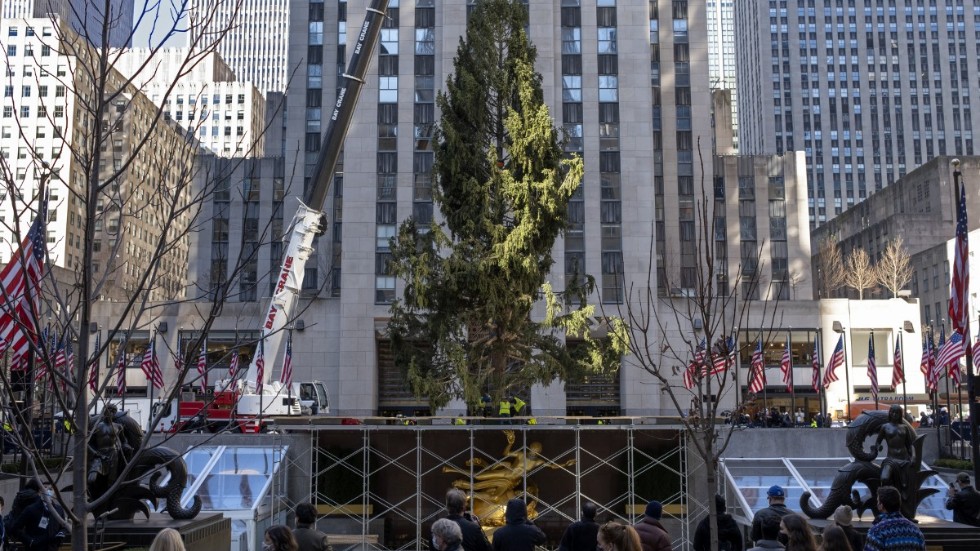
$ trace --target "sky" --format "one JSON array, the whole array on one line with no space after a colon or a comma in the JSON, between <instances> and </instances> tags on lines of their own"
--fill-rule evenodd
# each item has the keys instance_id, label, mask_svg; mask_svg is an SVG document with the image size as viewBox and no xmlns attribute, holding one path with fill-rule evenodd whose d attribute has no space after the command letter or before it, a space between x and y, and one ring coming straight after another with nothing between
<instances>
[{"instance_id":1,"label":"sky","mask_svg":"<svg viewBox=\"0 0 980 551\"><path fill-rule=\"evenodd\" d=\"M177 18L177 14L181 14L181 22L177 29L186 28L184 23L189 5L188 0L135 0L133 21L136 28L132 46L138 48L147 48L152 41L154 46L159 45L174 26L174 22ZM176 47L187 46L187 35L182 32L176 32L164 43L168 47Z\"/></svg>"}]
</instances>

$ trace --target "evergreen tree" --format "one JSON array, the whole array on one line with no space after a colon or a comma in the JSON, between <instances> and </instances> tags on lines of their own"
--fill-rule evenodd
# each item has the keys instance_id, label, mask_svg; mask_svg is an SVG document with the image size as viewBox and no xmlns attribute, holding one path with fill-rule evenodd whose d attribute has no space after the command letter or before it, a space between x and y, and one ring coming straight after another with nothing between
<instances>
[{"instance_id":1,"label":"evergreen tree","mask_svg":"<svg viewBox=\"0 0 980 551\"><path fill-rule=\"evenodd\" d=\"M607 344L624 339L592 339L589 332L595 310L584 301L593 288L589 279L584 287L555 294L547 280L554 261L550 250L566 225L568 201L579 186L584 173L581 158L564 159L560 135L543 100L540 75L534 71L536 52L526 36L527 11L519 1L487 0L476 4L454 61L454 71L436 100L442 115L436 134L433 195L444 220L421 228L413 219L406 220L392 244L393 272L405 282L404 296L394 304L388 328L396 361L404 371L416 396L427 398L434 409L458 397L473 406L489 391L495 402L535 383L546 383L617 363L623 348L609 349ZM565 345L565 335L583 343L572 353ZM613 330L622 331L620 322L609 323Z\"/></svg>"}]
</instances>

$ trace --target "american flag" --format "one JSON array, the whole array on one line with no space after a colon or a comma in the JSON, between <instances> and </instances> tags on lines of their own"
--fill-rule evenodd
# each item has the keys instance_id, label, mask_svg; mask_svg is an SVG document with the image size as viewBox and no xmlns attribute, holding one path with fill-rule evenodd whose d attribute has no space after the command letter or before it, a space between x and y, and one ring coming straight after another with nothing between
<instances>
[{"instance_id":1,"label":"american flag","mask_svg":"<svg viewBox=\"0 0 980 551\"><path fill-rule=\"evenodd\" d=\"M40 281L44 274L44 266L46 234L46 205L42 204L39 212L20 247L0 273L0 284L2 288L0 295L0 347L0 351L9 350L14 358L18 358L22 361L13 364L12 369L26 369L26 359L28 350L37 337L35 321L39 307L39 295Z\"/></svg>"},{"instance_id":2,"label":"american flag","mask_svg":"<svg viewBox=\"0 0 980 551\"><path fill-rule=\"evenodd\" d=\"M53 368L56 370L63 369L67 363L67 354L65 342L64 341L67 334L58 342L57 349L54 354L53 363Z\"/></svg>"},{"instance_id":3,"label":"american flag","mask_svg":"<svg viewBox=\"0 0 980 551\"><path fill-rule=\"evenodd\" d=\"M903 359L901 347L901 339L896 339L896 346L894 354L893 369L891 385L892 391L895 391L899 385L905 382Z\"/></svg>"},{"instance_id":4,"label":"american flag","mask_svg":"<svg viewBox=\"0 0 980 551\"><path fill-rule=\"evenodd\" d=\"M126 380L125 376L126 372L126 356L125 351L121 351L119 357L117 368L117 395L120 396L124 395L126 390Z\"/></svg>"},{"instance_id":5,"label":"american flag","mask_svg":"<svg viewBox=\"0 0 980 551\"><path fill-rule=\"evenodd\" d=\"M292 335L291 332L288 336L287 341L284 359L284 362L281 374L280 382L287 387L291 384L292 374Z\"/></svg>"},{"instance_id":6,"label":"american flag","mask_svg":"<svg viewBox=\"0 0 980 551\"><path fill-rule=\"evenodd\" d=\"M937 381L941 374L945 367L951 375L953 371L959 371L959 359L965 356L965 352L963 344L964 340L958 332L954 332L944 346L940 347L936 362L936 369L937 373L935 377Z\"/></svg>"},{"instance_id":7,"label":"american flag","mask_svg":"<svg viewBox=\"0 0 980 551\"><path fill-rule=\"evenodd\" d=\"M782 382L787 385L788 392L792 394L794 392L793 373L792 362L789 339L787 339L783 355L780 363L780 367L782 372Z\"/></svg>"},{"instance_id":8,"label":"american flag","mask_svg":"<svg viewBox=\"0 0 980 551\"><path fill-rule=\"evenodd\" d=\"M101 333L97 334L97 335L93 351L93 356L89 364L89 372L88 385L92 393L94 394L98 392L98 373L100 365L100 358L99 351L101 347Z\"/></svg>"},{"instance_id":9,"label":"american flag","mask_svg":"<svg viewBox=\"0 0 980 551\"><path fill-rule=\"evenodd\" d=\"M694 355L684 372L684 387L689 390L693 389L700 376L703 376L705 369L703 365L706 357L706 343L704 339L697 345Z\"/></svg>"},{"instance_id":10,"label":"american flag","mask_svg":"<svg viewBox=\"0 0 980 551\"><path fill-rule=\"evenodd\" d=\"M829 360L823 381L823 385L826 390L832 383L839 380L836 374L836 369L844 365L845 361L843 334L841 335Z\"/></svg>"},{"instance_id":11,"label":"american flag","mask_svg":"<svg viewBox=\"0 0 980 551\"><path fill-rule=\"evenodd\" d=\"M924 376L927 393L931 393L935 391L934 381L932 379L932 366L935 361L935 357L932 351L932 342L931 338L925 337L923 341L922 359L920 363L920 370Z\"/></svg>"},{"instance_id":12,"label":"american flag","mask_svg":"<svg viewBox=\"0 0 980 551\"><path fill-rule=\"evenodd\" d=\"M814 339L812 359L812 388L819 393L820 389L820 376L821 364L819 346L819 332Z\"/></svg>"},{"instance_id":13,"label":"american flag","mask_svg":"<svg viewBox=\"0 0 980 551\"><path fill-rule=\"evenodd\" d=\"M873 332L869 336L867 367L867 374L870 380L872 396L877 402L879 391L879 387L877 369L874 345L873 336Z\"/></svg>"},{"instance_id":14,"label":"american flag","mask_svg":"<svg viewBox=\"0 0 980 551\"><path fill-rule=\"evenodd\" d=\"M720 347L722 353L714 355L712 369L710 375L718 375L724 373L728 367L734 365L736 350L734 339L730 336L723 341Z\"/></svg>"},{"instance_id":15,"label":"american flag","mask_svg":"<svg viewBox=\"0 0 980 551\"><path fill-rule=\"evenodd\" d=\"M197 371L200 377L202 393L206 393L208 381L207 380L207 344L206 339L202 345L197 365Z\"/></svg>"},{"instance_id":16,"label":"american flag","mask_svg":"<svg viewBox=\"0 0 980 551\"><path fill-rule=\"evenodd\" d=\"M234 378L239 368L239 350L237 346L232 349L230 361L229 366L229 378Z\"/></svg>"},{"instance_id":17,"label":"american flag","mask_svg":"<svg viewBox=\"0 0 980 551\"><path fill-rule=\"evenodd\" d=\"M956 225L954 262L948 307L948 311L952 324L953 332L966 336L969 332L969 307L968 303L969 271L969 254L967 216L965 186L961 185L957 199L957 221Z\"/></svg>"},{"instance_id":18,"label":"american flag","mask_svg":"<svg viewBox=\"0 0 980 551\"><path fill-rule=\"evenodd\" d=\"M758 339L757 346L752 355L751 368L752 379L749 389L749 393L757 394L761 392L765 389L766 383L764 360L761 338Z\"/></svg>"},{"instance_id":19,"label":"american flag","mask_svg":"<svg viewBox=\"0 0 980 551\"><path fill-rule=\"evenodd\" d=\"M946 348L945 327L941 327L940 339L937 347L934 347L930 341L929 368L929 384L934 390L938 390L939 382L945 364L940 363L940 352Z\"/></svg>"},{"instance_id":20,"label":"american flag","mask_svg":"<svg viewBox=\"0 0 980 551\"><path fill-rule=\"evenodd\" d=\"M255 362L256 368L256 394L261 394L264 386L264 370L265 366L264 353L264 340L260 340L259 343Z\"/></svg>"},{"instance_id":21,"label":"american flag","mask_svg":"<svg viewBox=\"0 0 980 551\"><path fill-rule=\"evenodd\" d=\"M155 351L155 335L146 350L141 363L141 368L148 381L155 388L163 388L164 384L162 373L157 355Z\"/></svg>"}]
</instances>

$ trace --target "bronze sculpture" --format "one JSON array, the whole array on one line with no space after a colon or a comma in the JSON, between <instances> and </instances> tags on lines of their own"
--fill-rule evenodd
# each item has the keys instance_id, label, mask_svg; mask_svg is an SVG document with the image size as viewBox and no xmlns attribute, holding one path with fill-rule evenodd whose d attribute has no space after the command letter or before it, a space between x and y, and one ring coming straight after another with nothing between
<instances>
[{"instance_id":1,"label":"bronze sculpture","mask_svg":"<svg viewBox=\"0 0 980 551\"><path fill-rule=\"evenodd\" d=\"M138 510L149 517L149 509L144 501L148 501L156 507L158 497L166 500L166 510L173 519L192 519L199 513L202 505L201 498L195 494L191 508L181 507L180 500L187 483L187 467L181 455L167 447L154 447L137 454L144 434L140 425L125 412L119 413L115 405L107 404L99 418L93 421L93 429L89 439L90 462L87 467L88 493L89 499L94 501L105 495L130 461L136 461L123 482L116 487L110 498L92 512L97 518L115 509L107 518L132 520ZM170 475L165 485L158 484L166 472ZM148 481L143 480L148 475Z\"/></svg>"},{"instance_id":2,"label":"bronze sculpture","mask_svg":"<svg viewBox=\"0 0 980 551\"><path fill-rule=\"evenodd\" d=\"M880 411L865 411L849 426L846 440L848 448L855 460L840 468L832 484L830 492L821 507L815 508L809 504L810 492L804 492L800 499L800 508L809 518L826 519L841 505L851 505L857 509L859 515L866 509L875 510L875 500L878 487L888 485L896 487L902 495L902 512L905 517L914 520L918 506L922 500L938 491L933 488L922 488L922 483L936 472L922 469L922 446L925 435L917 436L914 429L905 419L903 408L899 405L892 405L888 412ZM852 489L855 483L863 483L870 489L870 496L862 502L857 491ZM865 440L872 435L877 435L873 449L869 453L863 449ZM879 466L873 462L883 448L883 442L887 447L886 456Z\"/></svg>"},{"instance_id":3,"label":"bronze sculpture","mask_svg":"<svg viewBox=\"0 0 980 551\"><path fill-rule=\"evenodd\" d=\"M527 502L527 519L531 520L536 517L536 501L532 498L537 495L537 487L529 483L522 491L521 487L526 475L543 466L556 469L574 465L574 459L561 464L552 463L540 456L542 448L541 442L532 442L525 448L512 450L515 440L515 431L505 429L507 444L503 451L502 458L488 465L480 457L465 461L465 466L478 468L474 473L471 481L467 478L453 481L452 486L470 492L471 509L474 515L480 519L480 524L485 527L502 526L505 522L504 512L509 499L525 497ZM444 473L453 473L469 477L470 470L447 466L442 469Z\"/></svg>"}]
</instances>

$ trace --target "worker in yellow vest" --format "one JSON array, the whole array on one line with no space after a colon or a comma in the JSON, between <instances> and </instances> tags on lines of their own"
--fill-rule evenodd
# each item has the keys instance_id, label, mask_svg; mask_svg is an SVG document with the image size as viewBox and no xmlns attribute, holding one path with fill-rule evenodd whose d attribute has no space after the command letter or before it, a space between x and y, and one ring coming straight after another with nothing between
<instances>
[{"instance_id":1,"label":"worker in yellow vest","mask_svg":"<svg viewBox=\"0 0 980 551\"><path fill-rule=\"evenodd\" d=\"M522 400L516 396L512 398L513 408L515 416L521 416L522 412L527 404Z\"/></svg>"},{"instance_id":2,"label":"worker in yellow vest","mask_svg":"<svg viewBox=\"0 0 980 551\"><path fill-rule=\"evenodd\" d=\"M510 400L504 399L499 402L498 416L504 418L510 418L512 415L512 411L511 404Z\"/></svg>"},{"instance_id":3,"label":"worker in yellow vest","mask_svg":"<svg viewBox=\"0 0 980 551\"><path fill-rule=\"evenodd\" d=\"M465 419L461 417L458 417L453 420L453 424L456 425L466 425L467 423L466 419Z\"/></svg>"}]
</instances>

